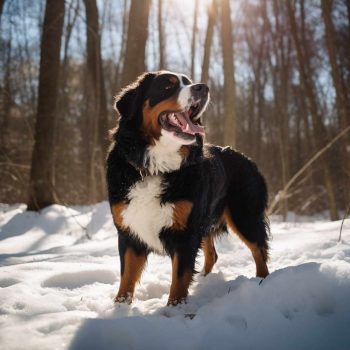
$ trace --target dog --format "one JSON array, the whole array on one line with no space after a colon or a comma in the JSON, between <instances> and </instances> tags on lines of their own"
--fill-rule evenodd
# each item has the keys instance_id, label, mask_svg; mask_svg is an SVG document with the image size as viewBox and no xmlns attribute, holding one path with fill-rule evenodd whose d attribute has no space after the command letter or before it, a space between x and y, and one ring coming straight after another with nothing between
<instances>
[{"instance_id":1,"label":"dog","mask_svg":"<svg viewBox=\"0 0 350 350\"><path fill-rule=\"evenodd\" d=\"M209 87L204 84L194 84L186 75L165 71L143 73L135 82L124 88L116 98L115 108L119 114L119 124L112 134L112 142L107 159L107 180L110 208L118 234L121 276L119 290L115 298L116 303L131 303L137 282L140 278L150 252L171 256L172 276L168 305L176 305L185 301L195 272L195 263L199 248L203 250L205 259L203 275L210 273L218 257L214 244L215 237L228 229L237 234L250 250L255 261L257 277L265 278L269 273L267 266L269 227L265 212L267 204L267 187L255 164L244 155L228 147L224 148L204 143L205 132L201 119L209 101Z\"/></svg>"}]
</instances>

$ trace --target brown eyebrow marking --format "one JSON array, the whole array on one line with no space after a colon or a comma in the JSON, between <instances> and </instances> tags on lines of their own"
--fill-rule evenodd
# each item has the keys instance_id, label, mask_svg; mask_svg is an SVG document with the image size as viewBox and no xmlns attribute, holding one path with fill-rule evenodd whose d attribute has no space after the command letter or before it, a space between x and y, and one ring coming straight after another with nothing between
<instances>
[{"instance_id":1,"label":"brown eyebrow marking","mask_svg":"<svg viewBox=\"0 0 350 350\"><path fill-rule=\"evenodd\" d=\"M169 79L170 82L174 84L178 83L179 81L177 77L173 76L172 75Z\"/></svg>"}]
</instances>

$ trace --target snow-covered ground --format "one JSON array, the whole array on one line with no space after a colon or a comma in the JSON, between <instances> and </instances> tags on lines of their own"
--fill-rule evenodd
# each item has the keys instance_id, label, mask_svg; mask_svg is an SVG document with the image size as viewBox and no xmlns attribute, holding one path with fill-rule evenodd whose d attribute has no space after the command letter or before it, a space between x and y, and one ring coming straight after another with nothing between
<instances>
[{"instance_id":1,"label":"snow-covered ground","mask_svg":"<svg viewBox=\"0 0 350 350\"><path fill-rule=\"evenodd\" d=\"M337 242L341 222L298 220L290 222L272 221L271 257L269 265L271 275L264 281L254 277L254 264L249 252L236 237L228 236L217 241L219 259L212 273L206 277L197 276L190 290L191 294L187 304L170 308L165 307L170 286L171 266L169 258L152 255L136 293L136 299L132 305L113 305L112 300L117 290L119 279L119 262L117 246L117 232L113 226L107 203L94 206L67 208L55 205L43 210L40 214L25 212L25 206L0 206L0 349L230 349L333 349L345 350L350 348L350 220L345 220L341 241ZM203 261L201 256L198 261L198 271Z\"/></svg>"}]
</instances>

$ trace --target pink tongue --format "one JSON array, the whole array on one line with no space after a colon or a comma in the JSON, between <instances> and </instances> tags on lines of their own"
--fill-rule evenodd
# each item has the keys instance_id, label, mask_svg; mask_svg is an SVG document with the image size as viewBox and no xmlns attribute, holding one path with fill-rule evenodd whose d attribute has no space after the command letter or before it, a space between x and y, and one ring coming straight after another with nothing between
<instances>
[{"instance_id":1,"label":"pink tongue","mask_svg":"<svg viewBox=\"0 0 350 350\"><path fill-rule=\"evenodd\" d=\"M193 124L189 117L187 113L177 113L176 115L178 119L181 123L183 125L178 125L184 133L195 135L195 134L199 134L204 136L205 132L203 127L199 125Z\"/></svg>"}]
</instances>

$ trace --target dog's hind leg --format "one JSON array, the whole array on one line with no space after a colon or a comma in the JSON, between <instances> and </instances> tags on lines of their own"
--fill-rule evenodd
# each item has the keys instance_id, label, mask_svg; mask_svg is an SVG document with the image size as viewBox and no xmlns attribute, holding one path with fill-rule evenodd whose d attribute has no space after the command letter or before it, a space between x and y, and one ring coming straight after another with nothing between
<instances>
[{"instance_id":1,"label":"dog's hind leg","mask_svg":"<svg viewBox=\"0 0 350 350\"><path fill-rule=\"evenodd\" d=\"M213 267L216 262L218 258L215 247L214 243L214 239L212 235L209 235L202 239L202 249L204 253L205 262L204 263L203 275L205 276L211 272Z\"/></svg>"},{"instance_id":2,"label":"dog's hind leg","mask_svg":"<svg viewBox=\"0 0 350 350\"><path fill-rule=\"evenodd\" d=\"M229 208L226 208L223 217L225 222L227 226L233 233L237 234L239 238L243 241L250 250L254 259L256 266L256 276L259 277L265 278L269 273L267 265L268 256L267 231L266 224L263 219L252 218L246 219L242 223L237 218L237 224L234 223L232 216L230 212Z\"/></svg>"}]
</instances>

